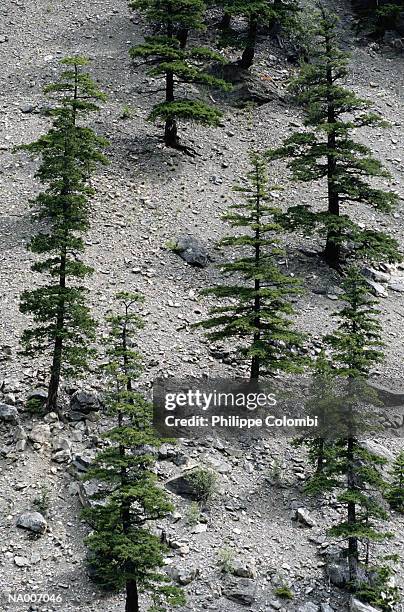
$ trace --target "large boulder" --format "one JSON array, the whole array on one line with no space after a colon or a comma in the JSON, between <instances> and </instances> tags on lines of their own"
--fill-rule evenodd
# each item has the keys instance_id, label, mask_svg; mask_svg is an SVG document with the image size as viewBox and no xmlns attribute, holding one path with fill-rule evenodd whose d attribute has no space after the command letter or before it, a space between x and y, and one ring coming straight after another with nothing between
<instances>
[{"instance_id":1,"label":"large boulder","mask_svg":"<svg viewBox=\"0 0 404 612\"><path fill-rule=\"evenodd\" d=\"M31 442L35 444L41 445L46 445L50 443L50 439L51 433L50 427L48 424L38 423L33 426L28 436Z\"/></svg>"},{"instance_id":2,"label":"large boulder","mask_svg":"<svg viewBox=\"0 0 404 612\"><path fill-rule=\"evenodd\" d=\"M275 100L282 100L285 96L284 91L279 88L268 73L268 75L243 69L238 62L221 65L215 64L211 69L214 74L230 83L232 87L231 91L222 92L218 91L215 96L235 106L245 106L246 103L253 103L257 105L263 105Z\"/></svg>"},{"instance_id":3,"label":"large boulder","mask_svg":"<svg viewBox=\"0 0 404 612\"><path fill-rule=\"evenodd\" d=\"M47 526L47 522L41 513L37 512L26 512L19 516L16 523L18 527L28 530L34 533L41 534L45 533Z\"/></svg>"},{"instance_id":4,"label":"large boulder","mask_svg":"<svg viewBox=\"0 0 404 612\"><path fill-rule=\"evenodd\" d=\"M192 266L204 268L208 265L210 258L205 246L197 239L189 235L185 235L178 238L176 243L175 252L185 261Z\"/></svg>"},{"instance_id":5,"label":"large boulder","mask_svg":"<svg viewBox=\"0 0 404 612\"><path fill-rule=\"evenodd\" d=\"M234 578L230 578L224 586L223 593L226 598L239 604L250 606L254 602L256 594L257 586L255 581L247 578L242 578L238 579Z\"/></svg>"},{"instance_id":6,"label":"large boulder","mask_svg":"<svg viewBox=\"0 0 404 612\"><path fill-rule=\"evenodd\" d=\"M72 396L70 402L70 406L69 419L76 421L81 420L92 413L100 410L101 406L101 402L97 393L86 390L77 390Z\"/></svg>"},{"instance_id":7,"label":"large boulder","mask_svg":"<svg viewBox=\"0 0 404 612\"><path fill-rule=\"evenodd\" d=\"M18 411L16 407L4 403L0 403L0 422L15 424L19 423L18 422Z\"/></svg>"}]
</instances>

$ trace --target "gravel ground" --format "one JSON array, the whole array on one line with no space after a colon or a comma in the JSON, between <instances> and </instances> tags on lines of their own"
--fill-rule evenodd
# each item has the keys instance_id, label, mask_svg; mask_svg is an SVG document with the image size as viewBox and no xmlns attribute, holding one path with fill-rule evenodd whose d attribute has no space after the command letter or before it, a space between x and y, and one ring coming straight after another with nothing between
<instances>
[{"instance_id":1,"label":"gravel ground","mask_svg":"<svg viewBox=\"0 0 404 612\"><path fill-rule=\"evenodd\" d=\"M138 290L144 293L147 324L141 336L148 382L158 375L222 375L234 372L229 366L213 358L203 335L190 327L208 311L209 301L198 292L219 277L213 264L204 270L189 267L166 246L183 232L202 238L216 262L223 256L214 244L227 230L220 218L223 210L235 197L230 188L247 170L249 149L276 145L301 122L299 110L276 100L251 112L226 108L222 128L208 129L192 126L182 128L183 140L198 151L194 159L166 149L161 144L161 128L145 121L152 102L152 80L141 70L134 70L128 59L128 47L143 38L141 19L130 17L125 1L95 0L86 4L76 1L5 0L0 9L0 51L1 70L0 79L0 200L3 206L0 221L0 289L2 300L0 315L0 346L11 346L12 358L0 364L0 375L17 393L41 380L43 364L32 363L17 353L19 336L27 321L18 311L19 294L40 280L30 269L31 257L24 248L33 230L28 203L39 188L34 178L36 163L10 152L14 145L31 141L46 129L47 122L37 111L44 103L41 88L56 76L60 57L80 53L92 59L91 70L109 97L94 127L110 139L110 164L94 178L93 224L87 239L86 257L97 270L88 285L95 316L101 320L119 289ZM242 458L215 449L185 448L190 461L226 460L232 469L221 476L221 493L209 512L207 533L192 534L184 519L172 527L176 538L189 540L190 552L170 558L173 563L200 568L200 577L190 585L189 610L237 610L241 607L220 596L221 577L216 564L217 550L227 543L237 549L239 556L256 559L259 573L259 598L248 610L269 610L271 569L278 569L287 581L295 585L299 601L323 602L330 598L335 610L346 609L338 594L327 591L320 558L305 529L298 529L290 522L290 503L301 498L298 474L299 451L291 451L285 441L273 448L257 445L244 451ZM79 504L74 483L65 468L52 463L46 448L0 458L2 481L0 531L2 537L0 583L3 589L61 593L64 602L57 607L43 606L39 610L98 610L102 612L122 609L122 597L101 594L87 578L83 564L85 526L78 518ZM356 92L371 99L392 126L385 130L366 131L359 136L383 160L393 176L392 186L401 196L401 203L395 214L387 218L359 208L360 221L389 229L402 243L403 196L403 58L392 51L356 44L348 30L351 18L344 2L337 2L344 28L343 43L353 49L350 83ZM339 304L316 292L321 288L331 294L340 280L316 258L304 256L298 249L319 247L315 236L307 236L287 241L289 269L306 280L307 289L296 305L298 326L315 337L331 328L330 315ZM403 372L403 294L391 291L381 304L387 360L379 377L391 379L399 388ZM15 528L15 516L29 505L42 480L51 488L50 532L34 542ZM278 47L264 43L259 50L256 72L272 77L281 88L291 70ZM306 189L286 181L281 166L271 168L271 180L285 187L278 200L283 204L306 202L322 197L322 187ZM265 479L275 458L279 459L291 487L270 487ZM396 517L391 527L399 535L392 547L402 551L404 522ZM316 519L330 520L333 509L311 508ZM242 501L246 509L223 510L227 499ZM159 466L163 477L173 476L177 469L167 462ZM30 559L28 567L16 567L14 557L19 554ZM120 116L126 103L132 105L133 117L124 121ZM3 609L24 612L30 604L7 604ZM84 441L76 444L78 452L89 445L85 431ZM324 529L316 526L309 535L319 538ZM186 517L185 501L178 499L179 511ZM298 609L293 602L287 609Z\"/></svg>"}]
</instances>

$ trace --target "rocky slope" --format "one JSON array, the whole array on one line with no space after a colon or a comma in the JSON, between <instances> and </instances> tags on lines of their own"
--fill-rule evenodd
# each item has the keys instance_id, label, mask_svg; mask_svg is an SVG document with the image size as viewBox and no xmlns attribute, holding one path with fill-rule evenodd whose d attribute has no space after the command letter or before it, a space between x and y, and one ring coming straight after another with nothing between
<instances>
[{"instance_id":1,"label":"rocky slope","mask_svg":"<svg viewBox=\"0 0 404 612\"><path fill-rule=\"evenodd\" d=\"M92 70L109 97L95 128L110 139L110 165L93 180L97 193L94 203L93 225L87 241L87 258L97 270L89 284L93 311L100 321L112 304L114 294L122 288L144 292L147 325L142 335L146 385L158 375L222 375L232 373L231 358L216 359L202 335L189 326L205 315L210 303L198 293L219 275L213 264L203 269L191 267L167 248L167 244L186 232L203 240L212 258L219 262L222 254L213 246L226 230L219 216L234 196L230 188L246 170L248 149L274 145L301 122L300 111L277 98L251 112L226 108L223 124L219 129L183 128L183 137L199 154L193 159L165 149L160 143L161 127L145 122L152 100L152 81L143 70L133 70L128 59L128 46L142 39L142 20L130 16L124 0L63 1L5 0L0 9L0 56L1 62L0 135L1 255L0 370L1 400L20 409L21 429L14 422L2 424L0 463L1 472L0 515L1 550L0 583L3 610L121 611L122 597L103 594L89 580L85 570L83 538L88 529L80 519L79 485L76 477L97 447L105 421L88 419L68 426L49 418L45 425L25 417L22 409L28 392L43 380L43 366L18 355L18 338L27 321L18 311L19 293L40 280L29 269L31 258L24 247L33 230L28 203L39 187L34 179L35 163L11 152L14 145L34 139L48 125L39 111L44 103L41 87L56 75L61 56L79 53L92 58ZM336 512L335 505L317 507L301 496L302 456L286 442L225 445L217 440L204 447L191 442L170 453L158 464L162 480L176 477L185 467L200 463L213 466L219 472L219 492L212 505L197 525L189 525L189 501L177 497L178 516L160 528L166 531L172 547L166 563L184 572L177 579L188 583L188 610L241 611L241 606L258 611L281 609L295 610L309 602L306 612L322 609L346 610L346 600L324 577L324 529ZM350 84L391 121L391 128L360 134L393 173L393 186L404 198L402 137L404 118L402 103L404 88L403 58L392 50L360 45L351 37L349 8L343 1L336 3L343 18L343 43L353 50ZM339 279L318 260L299 251L318 248L317 237L308 236L288 242L288 268L307 281L307 291L297 302L297 324L315 337L331 327L329 314L336 308ZM403 295L399 279L395 281L396 292L384 285L387 296L381 302L387 357L383 375L399 389L403 372ZM291 69L277 45L262 44L255 72L281 89ZM45 484L50 493L46 534L32 538L29 531L15 527L21 512L34 509L33 502ZM287 184L280 166L272 170L272 180L286 186L279 199L282 204L312 201L323 193ZM402 242L402 205L389 219L360 209L362 221L386 227ZM23 603L9 601L8 593L59 594L63 602ZM389 527L398 535L388 550L403 552L403 519L395 515ZM274 597L273 589L282 581L290 585L297 595L288 605ZM312 527L290 520L294 507L310 507ZM238 576L222 575L219 561L230 553ZM133 116L125 121L120 117L125 104L131 104ZM401 446L390 440L381 451L389 454ZM396 280L404 276L404 268L392 271ZM281 471L280 482L272 476L278 463Z\"/></svg>"}]
</instances>

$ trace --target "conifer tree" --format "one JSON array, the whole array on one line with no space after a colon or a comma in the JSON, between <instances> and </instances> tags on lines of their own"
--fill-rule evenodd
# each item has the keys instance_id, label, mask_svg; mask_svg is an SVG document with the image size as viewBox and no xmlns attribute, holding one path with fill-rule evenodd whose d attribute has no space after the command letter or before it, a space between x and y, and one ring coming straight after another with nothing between
<instances>
[{"instance_id":1,"label":"conifer tree","mask_svg":"<svg viewBox=\"0 0 404 612\"><path fill-rule=\"evenodd\" d=\"M330 490L338 484L332 473L335 455L334 433L339 424L339 413L343 399L338 393L334 384L335 380L331 365L323 350L313 365L313 374L308 397L304 407L307 414L318 418L322 435L314 438L310 435L304 435L293 441L293 446L306 446L308 453L308 460L315 470L306 483L305 488L307 493L314 495Z\"/></svg>"},{"instance_id":2,"label":"conifer tree","mask_svg":"<svg viewBox=\"0 0 404 612\"><path fill-rule=\"evenodd\" d=\"M250 154L251 168L243 185L236 186L234 190L242 195L244 201L230 206L224 218L232 227L242 231L237 235L231 235L221 241L220 246L236 249L238 256L223 264L221 268L225 275L236 279L233 284L223 284L206 290L205 294L212 295L224 304L212 308L209 319L198 324L208 330L208 337L214 341L237 338L241 341L240 354L251 363L250 375L251 381L257 381L262 374L273 375L278 371L289 372L298 371L303 362L298 353L302 337L293 329L290 317L293 313L291 298L299 292L297 281L281 272L276 261L284 253L279 240L280 227L276 220L279 209L275 207L268 190L265 163L258 154Z\"/></svg>"},{"instance_id":3,"label":"conifer tree","mask_svg":"<svg viewBox=\"0 0 404 612\"><path fill-rule=\"evenodd\" d=\"M178 134L178 121L187 121L199 123L208 126L218 125L222 114L219 109L199 99L195 99L177 94L177 88L192 84L227 89L229 84L205 71L204 66L208 61L224 62L223 56L205 47L197 47L187 48L188 30L199 30L203 28L205 4L200 0L131 0L130 6L141 11L152 25L159 30L157 35L145 37L145 42L130 49L131 59L142 58L151 65L149 73L153 77L164 79L164 87L160 90L165 92L165 100L154 105L149 117L151 121L162 119L165 123L164 141L166 146L180 149L189 152L188 148L180 145Z\"/></svg>"},{"instance_id":4,"label":"conifer tree","mask_svg":"<svg viewBox=\"0 0 404 612\"><path fill-rule=\"evenodd\" d=\"M253 65L259 28L261 25L270 28L277 23L287 28L293 27L294 22L294 18L299 10L299 4L297 0L222 0L220 3L224 11L221 27L226 30L230 25L231 16L242 16L247 20L248 24L247 38L242 56L239 62L240 68L247 69Z\"/></svg>"},{"instance_id":5,"label":"conifer tree","mask_svg":"<svg viewBox=\"0 0 404 612\"><path fill-rule=\"evenodd\" d=\"M344 405L346 413L347 436L336 441L336 451L332 468L329 472L330 477L339 481L337 487L339 491L338 500L345 508L345 517L336 525L330 529L330 535L347 541L347 551L351 587L355 589L359 588L359 563L369 564L369 545L373 542L380 542L390 535L379 530L377 521L387 519L387 514L376 498L376 493L384 491L385 485L381 470L386 460L367 450L358 440L356 431L360 428L357 413L358 403L367 398L366 380L373 366L381 361L383 357L380 333L381 328L378 319L379 312L375 306L376 302L368 294L368 289L364 278L356 268L350 268L343 285L344 292L341 298L345 303L344 307L334 315L340 320L337 329L325 339L332 351L332 360L335 375L347 380ZM365 558L361 558L359 546L361 542L365 547Z\"/></svg>"},{"instance_id":6,"label":"conifer tree","mask_svg":"<svg viewBox=\"0 0 404 612\"><path fill-rule=\"evenodd\" d=\"M28 249L39 257L32 267L34 271L46 275L49 283L23 293L20 308L23 313L32 315L36 326L25 331L21 339L27 355L51 354L51 365L47 404L47 410L58 411L58 395L61 377L74 375L86 368L91 351L88 344L94 337L95 324L86 305L86 290L81 284L82 280L92 272L91 268L82 262L80 256L84 250L83 236L89 227L90 217L90 199L94 192L88 181L98 164L107 162L101 151L108 142L82 123L90 114L99 111L98 103L105 100L104 94L100 92L88 73L83 70L88 61L81 57L72 57L61 60L65 68L58 81L46 87L46 91L56 103L49 111L53 124L48 132L33 143L20 147L41 160L36 176L46 189L37 196L33 203L36 219L47 224L29 243Z\"/></svg>"},{"instance_id":7,"label":"conifer tree","mask_svg":"<svg viewBox=\"0 0 404 612\"><path fill-rule=\"evenodd\" d=\"M337 18L320 5L317 33L313 41L311 62L303 65L297 78L292 85L292 90L305 108L305 131L296 132L286 139L282 146L268 152L271 159L287 159L293 178L306 183L324 181L327 188L327 208L316 212L312 211L310 206L298 205L289 209L287 217L290 228L317 228L321 235L326 235L324 256L330 266L338 268L341 262L341 249L349 247L353 256L362 259L396 261L400 259L397 242L382 231L362 227L353 219L359 215L351 205L365 204L381 212L389 212L397 202L397 195L391 191L385 191L374 186L368 181L374 177L390 178L390 173L373 157L370 148L352 139L356 128L386 125L378 115L369 111L370 104L343 86L348 72L348 55L338 48ZM352 215L347 214L352 207Z\"/></svg>"},{"instance_id":8,"label":"conifer tree","mask_svg":"<svg viewBox=\"0 0 404 612\"><path fill-rule=\"evenodd\" d=\"M85 541L90 551L89 560L95 580L106 588L118 591L126 589L126 603L125 612L140 612L139 594L146 592L154 601L153 611L165 610L163 603L173 606L184 602L181 590L169 584L168 577L158 571L162 567L165 547L151 529L151 523L163 519L172 511L172 506L164 490L159 487L154 471L155 457L153 452L163 441L158 438L152 426L152 407L140 393L133 388L141 370L141 358L135 344L134 333L143 326L142 318L134 311L134 306L143 300L139 294L121 293L116 296L123 312L108 317L109 335L106 341L106 362L104 369L107 381L106 400L108 414L115 422L113 428L104 435L109 445L98 453L85 478L95 479L101 488L93 497L95 505L84 510L84 516L94 530Z\"/></svg>"},{"instance_id":9,"label":"conifer tree","mask_svg":"<svg viewBox=\"0 0 404 612\"><path fill-rule=\"evenodd\" d=\"M392 508L404 514L404 451L401 451L396 458L393 464L391 472L392 480L388 488L386 496Z\"/></svg>"}]
</instances>

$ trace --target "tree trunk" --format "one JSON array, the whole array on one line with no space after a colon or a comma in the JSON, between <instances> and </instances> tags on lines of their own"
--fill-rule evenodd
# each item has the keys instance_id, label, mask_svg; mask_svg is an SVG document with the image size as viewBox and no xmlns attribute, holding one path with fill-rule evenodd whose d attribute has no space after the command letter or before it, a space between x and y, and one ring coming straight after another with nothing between
<instances>
[{"instance_id":1,"label":"tree trunk","mask_svg":"<svg viewBox=\"0 0 404 612\"><path fill-rule=\"evenodd\" d=\"M139 602L138 591L136 581L131 580L126 583L126 599L125 612L139 612Z\"/></svg>"},{"instance_id":2,"label":"tree trunk","mask_svg":"<svg viewBox=\"0 0 404 612\"><path fill-rule=\"evenodd\" d=\"M186 47L186 46L188 38L188 33L189 33L188 29L184 28L181 28L178 33L177 36L178 39L180 43L180 47L183 51Z\"/></svg>"},{"instance_id":3,"label":"tree trunk","mask_svg":"<svg viewBox=\"0 0 404 612\"><path fill-rule=\"evenodd\" d=\"M357 537L348 537L348 553L349 575L350 582L355 583L358 575L358 541ZM356 490L354 464L354 440L352 437L347 440L347 486L348 490L352 491ZM356 506L355 502L348 502L347 507L347 519L348 525L356 525Z\"/></svg>"},{"instance_id":4,"label":"tree trunk","mask_svg":"<svg viewBox=\"0 0 404 612\"><path fill-rule=\"evenodd\" d=\"M336 158L334 154L337 148L336 135L334 131L330 131L328 135L327 176L328 198L328 214L338 217L340 216L339 193L336 185L337 163ZM339 241L340 233L338 230L328 230L324 255L327 263L334 268L338 268L340 264L341 248ZM326 42L326 51L329 64L327 71L327 81L329 89L333 86L332 57L332 46L331 42L327 37ZM336 114L334 104L330 94L327 95L328 103L328 116L327 121L330 126L336 123Z\"/></svg>"},{"instance_id":5,"label":"tree trunk","mask_svg":"<svg viewBox=\"0 0 404 612\"><path fill-rule=\"evenodd\" d=\"M325 463L324 440L320 439L318 441L317 459L316 468L316 474L322 474L324 470Z\"/></svg>"},{"instance_id":6,"label":"tree trunk","mask_svg":"<svg viewBox=\"0 0 404 612\"><path fill-rule=\"evenodd\" d=\"M175 148L178 146L177 125L175 118L172 116L166 118L164 141L167 147ZM166 102L174 102L174 74L170 71L166 71Z\"/></svg>"},{"instance_id":7,"label":"tree trunk","mask_svg":"<svg viewBox=\"0 0 404 612\"><path fill-rule=\"evenodd\" d=\"M249 69L253 65L258 27L258 23L255 16L250 17L249 25L248 38L246 47L239 62L240 67L244 69Z\"/></svg>"},{"instance_id":8,"label":"tree trunk","mask_svg":"<svg viewBox=\"0 0 404 612\"><path fill-rule=\"evenodd\" d=\"M48 396L46 406L47 412L55 412L61 417L61 411L58 407L58 397L60 382L63 351L63 338L62 334L65 326L65 297L64 293L66 288L66 253L65 249L61 255L59 274L59 300L57 312L56 327L56 334L53 352L53 356L51 370L51 374L48 389Z\"/></svg>"},{"instance_id":9,"label":"tree trunk","mask_svg":"<svg viewBox=\"0 0 404 612\"><path fill-rule=\"evenodd\" d=\"M230 28L232 15L230 13L226 12L225 12L219 24L219 28L223 30L227 30Z\"/></svg>"},{"instance_id":10,"label":"tree trunk","mask_svg":"<svg viewBox=\"0 0 404 612\"><path fill-rule=\"evenodd\" d=\"M261 232L260 231L261 211L260 206L261 202L260 198L259 183L260 180L258 168L257 167L256 175L257 187L256 198L255 221L256 225L255 232L255 268L259 268L261 258L260 245ZM255 331L253 340L254 344L260 342L261 338L261 298L260 294L261 280L256 278L254 282L254 290L255 294L254 299L254 311L255 315L254 320ZM258 381L260 376L261 361L259 356L252 356L250 380L253 381Z\"/></svg>"}]
</instances>

